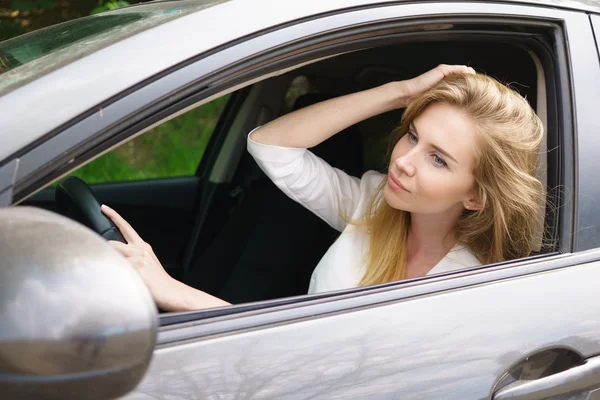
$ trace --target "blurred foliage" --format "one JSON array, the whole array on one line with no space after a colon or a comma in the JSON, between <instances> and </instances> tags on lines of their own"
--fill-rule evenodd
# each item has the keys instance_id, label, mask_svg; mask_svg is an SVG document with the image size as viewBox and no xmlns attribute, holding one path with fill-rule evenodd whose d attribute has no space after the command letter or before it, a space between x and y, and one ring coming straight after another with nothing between
<instances>
[{"instance_id":1,"label":"blurred foliage","mask_svg":"<svg viewBox=\"0 0 600 400\"><path fill-rule=\"evenodd\" d=\"M100 0L98 7L94 8L91 12L91 14L95 14L106 11L112 10L130 5L131 4L127 1L121 0L106 0L104 1Z\"/></svg>"},{"instance_id":2,"label":"blurred foliage","mask_svg":"<svg viewBox=\"0 0 600 400\"><path fill-rule=\"evenodd\" d=\"M202 106L187 112L167 122L156 127L116 148L70 174L79 177L87 183L97 183L159 178L194 175L220 115L229 97L224 96Z\"/></svg>"},{"instance_id":3,"label":"blurred foliage","mask_svg":"<svg viewBox=\"0 0 600 400\"><path fill-rule=\"evenodd\" d=\"M148 0L51 0L9 0L8 7L0 6L0 41L4 40L35 30L62 22L136 3L144 2Z\"/></svg>"},{"instance_id":4,"label":"blurred foliage","mask_svg":"<svg viewBox=\"0 0 600 400\"><path fill-rule=\"evenodd\" d=\"M25 11L31 11L37 8L54 8L54 0L13 0L11 5L12 10Z\"/></svg>"}]
</instances>

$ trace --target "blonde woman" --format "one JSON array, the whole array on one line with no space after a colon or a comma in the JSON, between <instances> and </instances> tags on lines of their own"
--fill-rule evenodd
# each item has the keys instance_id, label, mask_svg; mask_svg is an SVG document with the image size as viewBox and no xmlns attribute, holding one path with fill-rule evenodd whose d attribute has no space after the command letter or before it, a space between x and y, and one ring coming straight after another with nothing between
<instances>
[{"instance_id":1,"label":"blonde woman","mask_svg":"<svg viewBox=\"0 0 600 400\"><path fill-rule=\"evenodd\" d=\"M543 186L535 177L537 154L544 133L541 122L529 105L520 95L489 77L476 74L470 67L442 65L411 80L389 83L379 87L325 101L285 115L251 132L248 138L248 149L260 166L281 190L342 233L313 271L308 293L313 293L383 283L527 256L533 245L535 225L540 217L539 199L543 194ZM387 111L406 107L400 127L394 131L387 174L369 170L360 178L350 176L328 164L307 150L357 122ZM121 230L129 244L111 242L136 268L148 286L159 306L166 310L186 310L225 305L229 303L169 278L150 248L117 213L103 205L103 210Z\"/></svg>"}]
</instances>

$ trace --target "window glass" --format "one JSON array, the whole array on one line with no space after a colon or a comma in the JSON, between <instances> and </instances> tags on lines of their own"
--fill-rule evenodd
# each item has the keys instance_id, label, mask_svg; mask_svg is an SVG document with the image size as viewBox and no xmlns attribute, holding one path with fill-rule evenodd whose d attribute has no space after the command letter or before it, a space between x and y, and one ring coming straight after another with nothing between
<instances>
[{"instance_id":1,"label":"window glass","mask_svg":"<svg viewBox=\"0 0 600 400\"><path fill-rule=\"evenodd\" d=\"M173 2L164 2L128 7L86 17L44 28L0 43L0 95L76 60L132 35L190 13L222 3L229 0L193 0Z\"/></svg>"},{"instance_id":2,"label":"window glass","mask_svg":"<svg viewBox=\"0 0 600 400\"><path fill-rule=\"evenodd\" d=\"M216 100L194 109L152 129L141 135L125 143L82 167L71 174L79 177L88 184L108 182L114 182L173 177L194 175L219 118L230 95L215 99Z\"/></svg>"}]
</instances>

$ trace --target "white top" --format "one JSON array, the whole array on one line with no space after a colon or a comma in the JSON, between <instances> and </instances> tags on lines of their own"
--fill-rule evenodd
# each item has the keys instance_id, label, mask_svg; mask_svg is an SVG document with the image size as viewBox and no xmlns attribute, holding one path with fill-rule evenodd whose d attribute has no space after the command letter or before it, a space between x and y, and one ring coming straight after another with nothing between
<instances>
[{"instance_id":1,"label":"white top","mask_svg":"<svg viewBox=\"0 0 600 400\"><path fill-rule=\"evenodd\" d=\"M322 219L335 229L343 233L330 247L313 272L307 293L312 293L344 289L357 287L364 273L364 260L369 243L366 228L347 223L344 214L352 220L359 220L363 217L369 202L385 176L377 171L366 171L360 180L332 166L305 148L288 148L263 144L253 141L248 135L248 150L260 167L284 193ZM455 246L444 258L429 271L427 275L481 265L477 258L466 248Z\"/></svg>"}]
</instances>

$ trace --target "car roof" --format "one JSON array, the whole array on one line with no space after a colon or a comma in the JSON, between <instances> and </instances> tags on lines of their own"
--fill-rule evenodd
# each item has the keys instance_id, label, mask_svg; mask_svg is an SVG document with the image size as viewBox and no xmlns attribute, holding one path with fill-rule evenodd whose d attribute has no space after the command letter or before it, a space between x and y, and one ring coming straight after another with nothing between
<instances>
[{"instance_id":1,"label":"car roof","mask_svg":"<svg viewBox=\"0 0 600 400\"><path fill-rule=\"evenodd\" d=\"M285 2L285 6L274 8L271 0L234 0L221 2L216 1L208 7L125 38L52 71L0 97L0 111L4 117L0 119L0 132L2 144L0 151L0 163L8 161L8 157L79 115L92 109L108 99L172 66L227 43L272 27L316 15L344 9L374 4L399 2L395 0L340 0ZM600 12L600 0L504 0L513 3L531 4L589 11ZM155 7L159 4L171 5L175 2L166 1L140 4L131 8ZM269 8L269 13L255 12ZM198 0L199 4L208 2ZM205 36L202 32L210 32Z\"/></svg>"}]
</instances>

